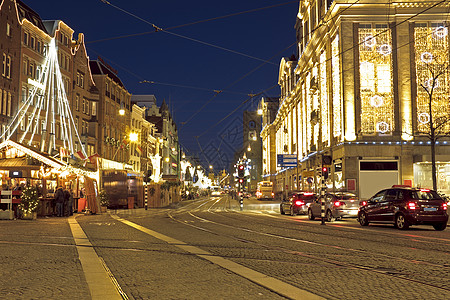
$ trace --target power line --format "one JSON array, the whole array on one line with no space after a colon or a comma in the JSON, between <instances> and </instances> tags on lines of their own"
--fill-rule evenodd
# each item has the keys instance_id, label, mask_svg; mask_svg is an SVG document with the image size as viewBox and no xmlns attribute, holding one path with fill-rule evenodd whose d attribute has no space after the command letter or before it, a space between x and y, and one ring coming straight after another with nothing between
<instances>
[{"instance_id":1,"label":"power line","mask_svg":"<svg viewBox=\"0 0 450 300\"><path fill-rule=\"evenodd\" d=\"M138 16L119 7L110 3L109 1L103 0L99 0L106 4L110 5L110 6L119 10L141 21L152 26L155 30L156 32L159 31L181 38L196 42L205 45L212 47L232 53L253 59L261 61L263 61L270 64L276 65L278 65L274 63L269 61L266 61L260 58L253 56L237 51L220 46L189 37L184 35L174 33L164 29Z\"/></svg>"},{"instance_id":2,"label":"power line","mask_svg":"<svg viewBox=\"0 0 450 300\"><path fill-rule=\"evenodd\" d=\"M250 13L263 10L277 7L282 6L293 3L298 3L298 0L295 0L268 6L239 12L229 14L221 16L209 18L192 22L174 26L168 27L167 26L166 30L170 30L184 27L212 21L226 18L243 14ZM95 43L125 38L132 37L140 36L155 33L159 31L154 30L150 31L119 36L102 39L86 42L86 44L91 43ZM100 1L105 3L103 0Z\"/></svg>"}]
</instances>

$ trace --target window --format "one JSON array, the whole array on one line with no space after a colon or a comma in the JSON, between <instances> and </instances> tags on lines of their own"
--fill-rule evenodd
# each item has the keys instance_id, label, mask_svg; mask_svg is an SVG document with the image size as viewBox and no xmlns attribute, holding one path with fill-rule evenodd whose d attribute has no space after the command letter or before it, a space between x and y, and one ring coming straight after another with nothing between
<instances>
[{"instance_id":1,"label":"window","mask_svg":"<svg viewBox=\"0 0 450 300\"><path fill-rule=\"evenodd\" d=\"M36 51L39 53L41 53L41 41L37 41L36 47Z\"/></svg>"},{"instance_id":2,"label":"window","mask_svg":"<svg viewBox=\"0 0 450 300\"><path fill-rule=\"evenodd\" d=\"M28 45L29 34L26 32L24 32L23 39L23 43L26 45Z\"/></svg>"},{"instance_id":3,"label":"window","mask_svg":"<svg viewBox=\"0 0 450 300\"><path fill-rule=\"evenodd\" d=\"M75 98L75 107L76 111L79 111L79 107L80 109L79 105L80 95L77 94Z\"/></svg>"},{"instance_id":4,"label":"window","mask_svg":"<svg viewBox=\"0 0 450 300\"><path fill-rule=\"evenodd\" d=\"M27 88L28 87L24 86L22 88L21 99L22 97L22 102L26 102L27 98Z\"/></svg>"},{"instance_id":5,"label":"window","mask_svg":"<svg viewBox=\"0 0 450 300\"><path fill-rule=\"evenodd\" d=\"M96 116L97 114L97 102L92 102L92 110L91 114L92 116Z\"/></svg>"},{"instance_id":6,"label":"window","mask_svg":"<svg viewBox=\"0 0 450 300\"><path fill-rule=\"evenodd\" d=\"M6 59L6 76L7 78L11 78L11 57L8 55Z\"/></svg>"},{"instance_id":7,"label":"window","mask_svg":"<svg viewBox=\"0 0 450 300\"><path fill-rule=\"evenodd\" d=\"M11 37L11 26L8 22L6 25L6 35L9 37Z\"/></svg>"},{"instance_id":8,"label":"window","mask_svg":"<svg viewBox=\"0 0 450 300\"><path fill-rule=\"evenodd\" d=\"M378 193L370 199L372 200L370 201L379 202L383 199L383 197L386 192L386 190L384 190Z\"/></svg>"},{"instance_id":9,"label":"window","mask_svg":"<svg viewBox=\"0 0 450 300\"><path fill-rule=\"evenodd\" d=\"M385 200L392 201L390 200L394 200L396 199L397 191L393 189L394 190L388 190L386 194Z\"/></svg>"},{"instance_id":10,"label":"window","mask_svg":"<svg viewBox=\"0 0 450 300\"><path fill-rule=\"evenodd\" d=\"M21 114L20 126L20 130L24 131L25 129L25 123L26 119L24 115L24 113Z\"/></svg>"},{"instance_id":11,"label":"window","mask_svg":"<svg viewBox=\"0 0 450 300\"><path fill-rule=\"evenodd\" d=\"M5 53L3 53L3 57L2 70L2 76L4 76L5 78L6 74L6 59L7 57Z\"/></svg>"},{"instance_id":12,"label":"window","mask_svg":"<svg viewBox=\"0 0 450 300\"><path fill-rule=\"evenodd\" d=\"M82 105L82 112L85 113L86 111L86 102L85 98L83 98Z\"/></svg>"},{"instance_id":13,"label":"window","mask_svg":"<svg viewBox=\"0 0 450 300\"><path fill-rule=\"evenodd\" d=\"M80 87L83 88L84 88L84 74L80 74Z\"/></svg>"},{"instance_id":14,"label":"window","mask_svg":"<svg viewBox=\"0 0 450 300\"><path fill-rule=\"evenodd\" d=\"M4 90L3 93L2 109L2 113L3 115L7 115L7 105L8 95L6 90Z\"/></svg>"},{"instance_id":15,"label":"window","mask_svg":"<svg viewBox=\"0 0 450 300\"><path fill-rule=\"evenodd\" d=\"M34 63L30 62L29 66L29 70L28 75L32 78L34 78Z\"/></svg>"},{"instance_id":16,"label":"window","mask_svg":"<svg viewBox=\"0 0 450 300\"><path fill-rule=\"evenodd\" d=\"M35 49L35 37L30 37L30 47L33 49Z\"/></svg>"},{"instance_id":17,"label":"window","mask_svg":"<svg viewBox=\"0 0 450 300\"><path fill-rule=\"evenodd\" d=\"M85 112L88 116L90 112L90 101L86 99L86 112Z\"/></svg>"}]
</instances>

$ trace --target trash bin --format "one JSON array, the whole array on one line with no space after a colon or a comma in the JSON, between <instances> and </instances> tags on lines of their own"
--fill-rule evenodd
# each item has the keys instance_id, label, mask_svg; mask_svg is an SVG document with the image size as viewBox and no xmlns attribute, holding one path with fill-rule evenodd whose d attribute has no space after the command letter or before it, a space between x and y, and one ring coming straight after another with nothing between
<instances>
[{"instance_id":1,"label":"trash bin","mask_svg":"<svg viewBox=\"0 0 450 300\"><path fill-rule=\"evenodd\" d=\"M79 198L78 201L78 213L81 213L84 209L85 211L86 203L86 198Z\"/></svg>"},{"instance_id":2,"label":"trash bin","mask_svg":"<svg viewBox=\"0 0 450 300\"><path fill-rule=\"evenodd\" d=\"M135 198L133 195L132 197L128 197L128 209L133 209L134 207L134 198Z\"/></svg>"}]
</instances>

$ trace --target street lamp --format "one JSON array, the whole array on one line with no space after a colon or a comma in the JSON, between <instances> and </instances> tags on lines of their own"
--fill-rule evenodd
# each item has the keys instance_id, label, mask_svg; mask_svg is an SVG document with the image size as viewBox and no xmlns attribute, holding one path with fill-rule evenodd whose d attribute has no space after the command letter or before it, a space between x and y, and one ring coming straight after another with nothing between
<instances>
[{"instance_id":1,"label":"street lamp","mask_svg":"<svg viewBox=\"0 0 450 300\"><path fill-rule=\"evenodd\" d=\"M124 116L125 114L125 109L121 108L120 110L119 108L119 115Z\"/></svg>"},{"instance_id":2,"label":"street lamp","mask_svg":"<svg viewBox=\"0 0 450 300\"><path fill-rule=\"evenodd\" d=\"M138 133L136 132L132 132L129 134L129 138L131 142L135 142L138 141Z\"/></svg>"}]
</instances>

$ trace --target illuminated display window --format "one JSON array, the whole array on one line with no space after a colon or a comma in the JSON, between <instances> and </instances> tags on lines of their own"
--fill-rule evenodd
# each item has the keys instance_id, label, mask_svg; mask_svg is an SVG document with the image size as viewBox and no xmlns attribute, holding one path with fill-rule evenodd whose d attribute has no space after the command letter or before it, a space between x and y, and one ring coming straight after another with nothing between
<instances>
[{"instance_id":1,"label":"illuminated display window","mask_svg":"<svg viewBox=\"0 0 450 300\"><path fill-rule=\"evenodd\" d=\"M361 132L364 134L391 134L394 129L394 119L392 55L392 46L391 33L386 24L377 24L373 27L372 24L360 24L358 32L359 37L360 75L361 117Z\"/></svg>"},{"instance_id":2,"label":"illuminated display window","mask_svg":"<svg viewBox=\"0 0 450 300\"><path fill-rule=\"evenodd\" d=\"M337 34L332 41L332 74L333 108L333 137L337 138L340 142L342 139L342 112L341 89L341 83L340 79L341 77L340 68L339 45L339 37Z\"/></svg>"},{"instance_id":3,"label":"illuminated display window","mask_svg":"<svg viewBox=\"0 0 450 300\"><path fill-rule=\"evenodd\" d=\"M447 118L450 113L449 92L449 77L448 66L449 62L448 55L449 51L448 38L448 27L441 23L420 23L415 25L414 33L417 94L417 130L422 133L429 133L429 123L431 119L438 122L441 117ZM450 123L440 127L436 133L447 132L450 130ZM430 98L429 93L432 93L431 102L431 113L429 108ZM436 122L432 125L436 128Z\"/></svg>"},{"instance_id":4,"label":"illuminated display window","mask_svg":"<svg viewBox=\"0 0 450 300\"><path fill-rule=\"evenodd\" d=\"M329 113L328 106L329 106L328 99L327 88L326 57L326 53L324 50L320 56L320 80L319 78L320 86L320 96L321 118L322 143L324 141L324 146L328 146L330 138L329 127L329 120L328 113Z\"/></svg>"}]
</instances>

